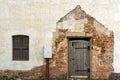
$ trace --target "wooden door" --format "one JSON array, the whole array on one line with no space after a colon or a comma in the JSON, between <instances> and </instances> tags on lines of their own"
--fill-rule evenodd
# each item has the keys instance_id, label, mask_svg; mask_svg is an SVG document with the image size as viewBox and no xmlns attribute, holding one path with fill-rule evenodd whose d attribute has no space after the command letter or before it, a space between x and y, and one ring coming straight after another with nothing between
<instances>
[{"instance_id":1,"label":"wooden door","mask_svg":"<svg viewBox=\"0 0 120 80\"><path fill-rule=\"evenodd\" d=\"M68 71L69 77L74 76L89 76L90 72L90 56L89 45L90 47L89 39L69 39L69 47L68 62Z\"/></svg>"}]
</instances>

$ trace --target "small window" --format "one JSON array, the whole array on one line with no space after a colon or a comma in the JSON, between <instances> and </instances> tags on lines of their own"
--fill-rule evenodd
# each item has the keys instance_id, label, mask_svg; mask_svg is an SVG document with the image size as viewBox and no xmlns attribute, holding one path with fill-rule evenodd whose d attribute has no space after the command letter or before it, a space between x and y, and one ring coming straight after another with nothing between
<instances>
[{"instance_id":1,"label":"small window","mask_svg":"<svg viewBox=\"0 0 120 80\"><path fill-rule=\"evenodd\" d=\"M13 45L13 60L29 60L29 36L21 35L16 35L12 37Z\"/></svg>"}]
</instances>

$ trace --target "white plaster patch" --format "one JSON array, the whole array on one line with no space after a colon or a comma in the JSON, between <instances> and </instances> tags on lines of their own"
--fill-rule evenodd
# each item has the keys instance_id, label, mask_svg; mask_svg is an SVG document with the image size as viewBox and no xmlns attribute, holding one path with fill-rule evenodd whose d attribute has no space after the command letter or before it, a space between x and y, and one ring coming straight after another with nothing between
<instances>
[{"instance_id":1,"label":"white plaster patch","mask_svg":"<svg viewBox=\"0 0 120 80\"><path fill-rule=\"evenodd\" d=\"M44 64L43 59L43 52L42 54L44 43L45 45L47 40L47 44L51 44L51 34L54 30L55 32L56 27L55 25L58 20L68 12L73 9L76 5L81 5L81 8L86 11L86 13L90 14L91 15L101 23L105 25L105 27L114 31L115 35L114 55L114 66L115 72L120 72L120 51L119 53L120 45L120 34L119 36L120 30L120 21L120 5L120 1L118 0L94 0L96 1L90 0L0 0L0 46L0 69L10 69L17 70L21 69L25 70L30 69L36 66L42 65ZM14 62L10 59L12 59L12 53L11 40L10 36L14 34L18 34L20 33L29 35L31 39L30 40L30 58L31 60L27 62ZM72 20L68 22L65 23L69 23L69 25L65 25L67 29L69 26L69 29L74 30L70 25L74 20ZM116 14L116 9L117 9L119 8L118 12Z\"/></svg>"},{"instance_id":2,"label":"white plaster patch","mask_svg":"<svg viewBox=\"0 0 120 80\"><path fill-rule=\"evenodd\" d=\"M118 6L118 11L113 17L115 21L120 21L120 6Z\"/></svg>"},{"instance_id":3,"label":"white plaster patch","mask_svg":"<svg viewBox=\"0 0 120 80\"><path fill-rule=\"evenodd\" d=\"M114 71L118 73L120 72L120 41L116 36L115 40L114 49L114 60L113 64L114 68Z\"/></svg>"}]
</instances>

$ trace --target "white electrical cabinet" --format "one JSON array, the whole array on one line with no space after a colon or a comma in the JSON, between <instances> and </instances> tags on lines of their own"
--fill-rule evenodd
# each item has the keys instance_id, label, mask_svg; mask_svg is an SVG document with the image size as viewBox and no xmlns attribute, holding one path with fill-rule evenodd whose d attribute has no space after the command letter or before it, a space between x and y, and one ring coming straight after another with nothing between
<instances>
[{"instance_id":1,"label":"white electrical cabinet","mask_svg":"<svg viewBox=\"0 0 120 80\"><path fill-rule=\"evenodd\" d=\"M52 58L52 46L50 45L45 45L44 48L44 58Z\"/></svg>"}]
</instances>

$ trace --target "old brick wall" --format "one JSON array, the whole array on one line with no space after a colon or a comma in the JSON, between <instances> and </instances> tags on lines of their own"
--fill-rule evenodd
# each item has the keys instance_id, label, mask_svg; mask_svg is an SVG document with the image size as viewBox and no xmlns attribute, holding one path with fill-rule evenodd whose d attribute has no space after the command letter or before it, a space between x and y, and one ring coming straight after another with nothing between
<instances>
[{"instance_id":1,"label":"old brick wall","mask_svg":"<svg viewBox=\"0 0 120 80\"><path fill-rule=\"evenodd\" d=\"M113 60L113 53L114 37L113 32L104 27L105 26L99 23L99 22L89 15L84 12L86 11L81 10L80 6L77 6L76 8L71 11L59 20L57 23L56 31L53 36L53 59L51 59L50 64L50 70L51 76L67 75L68 65L68 58L67 60L68 52L68 46L67 37L70 36L75 36L79 37L82 36L87 37L91 37L91 77L96 78L106 79L113 70L112 64ZM49 12L50 14L50 10L59 11L57 7L48 8L48 6L44 6L46 7L45 9L37 7L37 9L35 9L31 10L32 6L30 8L27 4L27 8L25 7L19 8L24 10L23 11L25 13L24 9L23 8L29 12L29 10L34 11L33 13L37 11L42 11L39 13L42 13L44 11L48 11L47 14L43 16L43 15L32 18L28 16L24 15L21 17L21 16L18 15L21 19L21 20L18 18L17 17L11 21L12 20L11 17L1 19L1 21L3 21L1 25L1 33L3 36L3 31L8 34L8 33L12 35L13 34L19 33L19 31L26 34L30 33L33 37L31 37L32 40L34 44L31 44L31 46L35 46L35 48L31 48L33 52L31 52L32 54L29 62L31 62L29 65L28 62L19 62L21 63L11 61L12 60L8 54L9 52L5 52L6 54L7 57L6 58L2 56L1 57L1 65L2 63L1 69L7 69L5 68L11 69L15 69L17 70L10 70L0 71L0 76L4 76L9 75L7 76L27 77L31 77L38 76L43 72L43 68L39 67L32 69L31 68L31 67L41 65L43 65L43 60L42 56L39 56L39 49L42 51L43 43L50 43L50 40L49 42L48 37L45 41L43 38L45 36L49 37L48 32L46 32L43 30L47 30L48 31L48 23L46 24L46 22L47 22L51 23L49 25L49 31L54 31L50 29L54 26L52 25L56 20L58 17L56 19L52 19L54 15L58 15L57 12L55 12L56 14L51 13L52 15L49 20L44 17L47 16L48 18L48 14ZM3 61L8 63L8 59L10 61L9 64L5 66L3 66ZM19 23L20 23L24 24L21 26L26 27L24 26L29 27L27 28L23 28L23 30L21 30L21 27ZM45 25L38 24L41 23L38 21L43 20L42 23L45 22ZM0 47L6 51L8 51L10 50L7 48L8 50L2 45L4 47ZM4 38L3 37L3 41L6 39L6 40L10 40L10 35L9 38ZM28 3L23 4L21 3L18 7L24 6L24 5ZM16 11L20 9L18 8L14 9L11 9ZM5 45L7 44L11 47L9 42L7 43L5 43ZM25 69L22 71L16 69ZM11 6L15 7L12 2ZM34 4L31 1L30 5ZM61 8L61 12L63 8L65 7L65 6ZM10 20L10 21L9 25L7 22ZM40 48L38 43L42 44L40 46ZM17 23L15 22L14 24L14 21L18 21ZM36 36L37 34L38 36L38 38L36 38ZM10 7L7 7L6 10L8 9ZM17 65L16 68L13 66ZM16 31L17 29L18 33L14 31ZM39 34L41 35L39 37L38 33ZM21 18L23 17L24 18L26 19L24 19ZM31 31L33 32L35 33L31 33ZM4 33L4 37L6 36ZM38 45L36 48L36 44ZM63 5L64 4L60 5L63 6ZM1 53L5 53L3 52L1 52ZM25 63L25 65L22 64ZM4 3L7 4L9 3ZM38 14L34 15L35 16ZM45 21L46 20L47 20L49 21ZM27 24L29 23L30 25ZM42 27L39 26L41 25ZM30 29L29 31L28 28ZM27 33L25 32L28 31ZM27 70L30 69L32 70ZM41 18L42 16L42 20ZM32 19L32 23L31 21ZM52 20L52 24L51 22Z\"/></svg>"},{"instance_id":2,"label":"old brick wall","mask_svg":"<svg viewBox=\"0 0 120 80\"><path fill-rule=\"evenodd\" d=\"M45 73L45 66L38 66L40 67L36 67L30 70L0 70L0 78L15 78L28 79L38 79L39 80L40 79L40 75L41 77L44 71Z\"/></svg>"},{"instance_id":3,"label":"old brick wall","mask_svg":"<svg viewBox=\"0 0 120 80\"><path fill-rule=\"evenodd\" d=\"M80 37L82 36L87 37L91 37L91 45L90 49L91 59L90 63L91 67L91 77L97 79L108 79L109 76L113 70L114 70L112 66L113 58L113 53L114 37L113 32L104 27L104 25L103 25L96 20L92 17L89 15L84 12L86 11L81 10L81 8L82 7L78 6L76 8L71 11L66 15L60 19L57 23L57 27L56 32L52 35L54 36L53 41L53 59L51 61L51 67L53 66L57 68L58 73L56 73L56 76L58 76L60 72L62 74L67 74L68 72L68 43L67 39L68 35L74 37L72 36L77 37L75 36ZM79 34L81 33L83 33L83 35ZM78 34L76 34L77 32ZM70 33L72 34L69 34Z\"/></svg>"}]
</instances>

